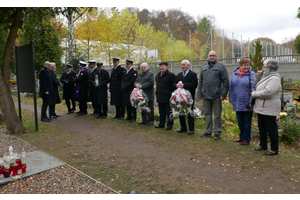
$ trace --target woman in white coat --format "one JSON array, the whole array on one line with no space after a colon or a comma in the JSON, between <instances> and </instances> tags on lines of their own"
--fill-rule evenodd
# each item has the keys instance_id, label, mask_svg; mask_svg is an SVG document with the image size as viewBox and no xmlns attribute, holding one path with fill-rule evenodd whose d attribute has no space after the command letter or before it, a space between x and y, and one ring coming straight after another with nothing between
<instances>
[{"instance_id":1,"label":"woman in white coat","mask_svg":"<svg viewBox=\"0 0 300 200\"><path fill-rule=\"evenodd\" d=\"M267 134L269 133L271 144L271 150L266 152L265 155L278 155L278 145L279 141L278 128L276 121L276 117L280 114L281 105L280 94L281 88L280 77L277 71L279 67L278 63L275 59L272 59L265 61L263 71L258 71L255 77L255 81L256 91L252 91L252 96L255 100L254 110L258 115L258 122L260 137L260 146L254 149L257 151L267 150Z\"/></svg>"}]
</instances>

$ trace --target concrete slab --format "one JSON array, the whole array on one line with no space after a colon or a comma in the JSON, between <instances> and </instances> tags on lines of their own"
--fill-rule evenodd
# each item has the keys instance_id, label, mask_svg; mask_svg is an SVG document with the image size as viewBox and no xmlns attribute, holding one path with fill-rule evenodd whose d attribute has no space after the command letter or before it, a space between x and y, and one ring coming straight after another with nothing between
<instances>
[{"instance_id":1,"label":"concrete slab","mask_svg":"<svg viewBox=\"0 0 300 200\"><path fill-rule=\"evenodd\" d=\"M28 177L51 169L67 164L50 155L46 154L42 151L36 150L37 151L28 152L27 151L26 156L22 161L22 162L26 162L27 169L25 174L20 177L20 179L23 178ZM19 179L12 179L11 177L7 178L3 178L3 175L0 181L0 185L1 185L18 180Z\"/></svg>"}]
</instances>

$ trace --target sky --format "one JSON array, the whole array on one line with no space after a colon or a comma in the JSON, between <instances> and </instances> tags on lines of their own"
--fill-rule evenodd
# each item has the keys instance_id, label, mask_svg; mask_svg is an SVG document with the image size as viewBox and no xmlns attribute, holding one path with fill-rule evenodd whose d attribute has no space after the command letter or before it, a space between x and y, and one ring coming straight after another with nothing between
<instances>
[{"instance_id":1,"label":"sky","mask_svg":"<svg viewBox=\"0 0 300 200\"><path fill-rule=\"evenodd\" d=\"M15 0L13 5L8 1L7 5L1 5L2 7L9 6L29 6L34 7L38 6L73 7L77 6L88 7L118 7L120 10L126 7L137 7L141 9L145 8L151 11L154 10L167 10L171 8L176 8L188 13L196 19L198 15L202 16L207 15L213 15L216 20L216 26L225 32L227 37L232 37L232 33L234 33L234 39L252 40L259 37L267 37L272 39L277 43L284 43L294 39L300 32L300 19L296 18L298 8L300 7L299 0L287 0L283 1L265 0L250 0L246 1L240 0L183 0L180 1L176 0L169 1L163 0L91 0L87 1L69 0L54 0L46 2L39 2L30 0L28 1Z\"/></svg>"}]
</instances>

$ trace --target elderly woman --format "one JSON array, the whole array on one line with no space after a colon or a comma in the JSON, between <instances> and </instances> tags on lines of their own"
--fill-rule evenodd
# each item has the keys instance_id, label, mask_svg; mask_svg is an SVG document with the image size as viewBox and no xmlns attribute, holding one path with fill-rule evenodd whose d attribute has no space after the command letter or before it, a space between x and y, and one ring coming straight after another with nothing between
<instances>
[{"instance_id":1,"label":"elderly woman","mask_svg":"<svg viewBox=\"0 0 300 200\"><path fill-rule=\"evenodd\" d=\"M255 77L255 81L256 91L252 91L252 96L255 100L254 110L258 115L258 122L260 137L260 146L254 149L257 151L267 150L267 134L269 133L271 144L271 150L266 152L265 155L278 155L278 139L279 141L278 129L276 121L276 118L280 113L281 106L280 95L281 88L280 77L277 71L279 67L278 62L272 59L268 60L264 63L263 71L258 71Z\"/></svg>"},{"instance_id":2,"label":"elderly woman","mask_svg":"<svg viewBox=\"0 0 300 200\"><path fill-rule=\"evenodd\" d=\"M254 81L255 73L251 70L250 63L249 59L244 58L239 61L239 67L236 68L231 77L229 89L229 100L232 105L233 109L236 113L236 116L238 121L238 125L240 130L240 134L239 139L234 140L234 142L240 142L241 145L249 145L251 138L251 126L252 122L253 110L251 103L252 98L251 93L255 88Z\"/></svg>"}]
</instances>

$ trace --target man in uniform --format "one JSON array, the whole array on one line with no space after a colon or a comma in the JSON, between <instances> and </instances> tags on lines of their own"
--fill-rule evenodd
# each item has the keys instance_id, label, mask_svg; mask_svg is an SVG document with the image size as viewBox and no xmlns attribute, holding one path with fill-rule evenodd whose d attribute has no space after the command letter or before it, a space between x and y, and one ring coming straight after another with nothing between
<instances>
[{"instance_id":1,"label":"man in uniform","mask_svg":"<svg viewBox=\"0 0 300 200\"><path fill-rule=\"evenodd\" d=\"M52 119L48 118L46 113L48 105L49 105L49 97L52 91L52 80L51 75L49 71L50 67L50 63L49 61L45 61L44 66L40 71L39 74L39 82L40 84L39 97L41 97L43 102L42 104L41 111L41 121L46 122L50 122L51 120Z\"/></svg>"},{"instance_id":2,"label":"man in uniform","mask_svg":"<svg viewBox=\"0 0 300 200\"><path fill-rule=\"evenodd\" d=\"M189 90L193 99L193 104L191 108L193 110L195 98L195 91L198 85L198 81L197 74L189 69L190 63L188 60L183 60L181 63L182 72L177 75L176 80L176 87L178 88L182 88L188 90ZM189 135L193 135L194 133L194 115L192 114L188 114L188 117L187 115L189 129L188 133ZM179 132L186 132L187 130L186 121L186 117L184 116L180 116L179 115L181 128L176 131ZM182 81L181 82L181 83L178 82Z\"/></svg>"},{"instance_id":3,"label":"man in uniform","mask_svg":"<svg viewBox=\"0 0 300 200\"><path fill-rule=\"evenodd\" d=\"M77 77L74 81L75 84L76 82L75 96L75 100L79 102L79 112L77 112L78 115L82 115L87 114L87 109L88 91L88 76L89 78L88 72L88 68L86 67L87 63L82 61L81 60L79 64L80 70L78 74L77 73Z\"/></svg>"},{"instance_id":4,"label":"man in uniform","mask_svg":"<svg viewBox=\"0 0 300 200\"><path fill-rule=\"evenodd\" d=\"M87 61L89 62L89 66L91 70L90 69L89 75L89 79L88 84L89 90L88 95L89 93L89 102L93 103L92 104L93 109L94 109L93 113L90 114L93 115L97 116L99 114L95 112L95 107L94 96L94 92L95 86L94 88L95 75L97 72L96 61L94 60L89 60L91 61Z\"/></svg>"},{"instance_id":5,"label":"man in uniform","mask_svg":"<svg viewBox=\"0 0 300 200\"><path fill-rule=\"evenodd\" d=\"M114 66L111 72L110 88L111 98L110 103L111 105L115 105L116 113L116 115L112 118L115 119L124 119L124 107L122 104L122 85L121 87L123 75L125 71L125 70L119 63L119 58L113 58L113 64Z\"/></svg>"},{"instance_id":6,"label":"man in uniform","mask_svg":"<svg viewBox=\"0 0 300 200\"><path fill-rule=\"evenodd\" d=\"M73 66L71 64L67 64L66 66L66 70L62 75L60 79L60 82L63 83L63 99L65 99L66 105L68 109L68 113L66 114L74 113L76 108L75 99L75 89L74 82L76 74L72 69ZM71 110L70 100L72 104L72 108Z\"/></svg>"},{"instance_id":7,"label":"man in uniform","mask_svg":"<svg viewBox=\"0 0 300 200\"><path fill-rule=\"evenodd\" d=\"M97 118L101 118L103 119L107 118L108 105L107 98L108 97L107 92L107 85L110 81L109 74L106 70L103 69L103 63L97 63L97 72L95 76L97 75L98 77L98 84L96 81L95 85L94 94L94 98L96 109L96 113L98 113L98 114Z\"/></svg>"},{"instance_id":8,"label":"man in uniform","mask_svg":"<svg viewBox=\"0 0 300 200\"><path fill-rule=\"evenodd\" d=\"M58 90L58 87L60 84L59 80L58 80L56 75L54 71L56 70L56 65L53 61L51 64L50 62L50 70L49 70L51 75L52 81L52 93L50 94L49 105L49 117L52 119L56 119L56 118L61 116L59 115L57 115L55 111L55 104L57 104L61 103Z\"/></svg>"},{"instance_id":9,"label":"man in uniform","mask_svg":"<svg viewBox=\"0 0 300 200\"><path fill-rule=\"evenodd\" d=\"M155 79L156 83L156 96L159 110L160 122L159 124L154 127L157 128L164 128L165 126L166 120L167 118L167 125L166 130L171 130L174 124L173 119L170 118L170 115L172 112L169 101L172 93L175 88L174 89L174 84L176 80L176 77L174 73L168 71L168 63L166 62L162 62L159 64L160 68L160 72L156 75Z\"/></svg>"},{"instance_id":10,"label":"man in uniform","mask_svg":"<svg viewBox=\"0 0 300 200\"><path fill-rule=\"evenodd\" d=\"M132 106L131 102L130 101L130 95L135 86L134 87L134 83L137 77L137 72L133 67L133 61L128 59L126 59L126 67L127 69L125 73L124 74L122 81L123 102L123 105L126 106L127 113L127 117L126 120L128 120L130 122L136 121L136 108Z\"/></svg>"}]
</instances>

